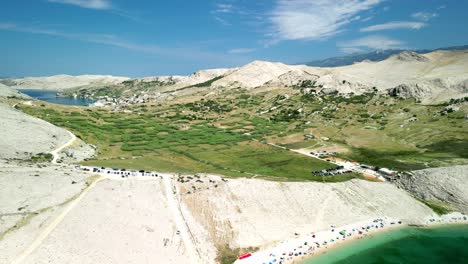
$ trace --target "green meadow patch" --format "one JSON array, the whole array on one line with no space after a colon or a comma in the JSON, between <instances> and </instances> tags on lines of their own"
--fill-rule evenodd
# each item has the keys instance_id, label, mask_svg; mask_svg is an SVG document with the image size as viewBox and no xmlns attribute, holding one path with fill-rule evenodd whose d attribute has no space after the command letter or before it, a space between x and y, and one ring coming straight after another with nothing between
<instances>
[{"instance_id":1,"label":"green meadow patch","mask_svg":"<svg viewBox=\"0 0 468 264\"><path fill-rule=\"evenodd\" d=\"M84 162L90 165L189 173L215 173L235 177L243 176L248 177L258 176L272 179L293 180L301 181L308 180L324 180L311 175L311 171L319 170L332 167L329 163L257 142L252 142L253 138L275 133L284 130L288 124L274 123L264 119L252 117L245 121L255 126L255 132L250 135L216 127L209 122L196 120L189 122L174 121L170 118L164 118L153 115L142 115L135 113L104 113L100 111L85 109L78 111L53 110L46 107L39 107L21 106L23 111L41 118L70 130L87 142L97 145L99 153L96 159ZM193 105L187 105L188 109L193 111ZM209 103L210 107L215 104Z\"/></svg>"}]
</instances>

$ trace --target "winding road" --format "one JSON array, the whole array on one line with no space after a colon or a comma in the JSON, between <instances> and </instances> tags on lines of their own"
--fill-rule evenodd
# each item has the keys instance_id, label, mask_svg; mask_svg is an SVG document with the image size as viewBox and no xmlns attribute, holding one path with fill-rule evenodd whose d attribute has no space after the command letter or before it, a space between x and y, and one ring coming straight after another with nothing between
<instances>
[{"instance_id":1,"label":"winding road","mask_svg":"<svg viewBox=\"0 0 468 264\"><path fill-rule=\"evenodd\" d=\"M67 130L67 133L70 135L71 139L67 142L61 146L54 150L50 152L53 156L53 158L51 162L54 164L57 164L57 160L59 159L59 153L64 149L72 145L76 139L76 137L74 134Z\"/></svg>"},{"instance_id":2,"label":"winding road","mask_svg":"<svg viewBox=\"0 0 468 264\"><path fill-rule=\"evenodd\" d=\"M48 226L44 228L40 234L36 238L30 246L12 261L12 264L18 264L22 262L36 249L37 249L48 236L62 221L65 217L86 195L96 184L105 177L99 176L88 186L73 200L69 204ZM70 135L71 139L56 149L50 152L53 156L51 163L56 164L59 157L59 153L64 149L68 147L73 144L77 137L74 134L67 130L68 134Z\"/></svg>"}]
</instances>

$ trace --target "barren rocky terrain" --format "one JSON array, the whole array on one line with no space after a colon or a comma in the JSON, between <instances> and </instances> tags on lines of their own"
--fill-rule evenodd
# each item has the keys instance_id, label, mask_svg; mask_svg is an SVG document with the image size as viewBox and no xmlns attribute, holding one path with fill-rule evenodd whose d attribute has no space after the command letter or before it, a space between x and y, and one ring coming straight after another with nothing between
<instances>
[{"instance_id":1,"label":"barren rocky terrain","mask_svg":"<svg viewBox=\"0 0 468 264\"><path fill-rule=\"evenodd\" d=\"M51 223L55 217L59 215L70 201L74 199L87 185L88 176L75 170L70 166L60 166L56 165L6 161L0 159L0 246L1 250L0 259L0 263L11 263L16 257L26 250L41 233L44 227Z\"/></svg>"},{"instance_id":2,"label":"barren rocky terrain","mask_svg":"<svg viewBox=\"0 0 468 264\"><path fill-rule=\"evenodd\" d=\"M104 180L96 185L65 218L60 224L29 257L27 263L155 263L191 263L180 236L174 223L172 213L165 203L165 196L163 185L160 179L144 181L135 180L121 181Z\"/></svg>"},{"instance_id":3,"label":"barren rocky terrain","mask_svg":"<svg viewBox=\"0 0 468 264\"><path fill-rule=\"evenodd\" d=\"M93 90L109 87L129 94L125 96L133 96L138 92L154 93L165 100L180 96L178 91L184 90L183 94L196 93L203 87L209 87L214 90L238 88L252 89L262 87L276 89L281 87L304 88L327 92L337 92L343 94L359 94L376 90L381 93L404 98L417 98L425 103L442 102L452 98L460 98L468 95L468 51L464 50L454 51L436 51L424 54L418 54L414 52L404 52L392 56L386 60L377 62L365 61L347 66L332 68L322 68L303 65L288 65L277 62L255 61L238 68L202 70L188 76L171 76L149 77L133 79L122 77L91 75L73 76L63 75L17 79L5 79L0 82L15 88L33 88L57 90L66 90L72 88L83 90L90 90L89 96L96 94Z\"/></svg>"},{"instance_id":4,"label":"barren rocky terrain","mask_svg":"<svg viewBox=\"0 0 468 264\"><path fill-rule=\"evenodd\" d=\"M425 201L432 202L439 202L443 205L448 205L450 209L463 212L468 214L468 166L453 166L451 167L445 167L413 171L410 176L401 178L398 182L398 185L416 197Z\"/></svg>"},{"instance_id":5,"label":"barren rocky terrain","mask_svg":"<svg viewBox=\"0 0 468 264\"><path fill-rule=\"evenodd\" d=\"M64 89L73 88L88 85L102 85L117 84L129 79L128 77L121 77L98 75L83 75L79 76L63 75L54 75L56 76L44 77L30 77L15 79L4 79L0 82L14 88L29 89L44 89L48 90L61 91Z\"/></svg>"},{"instance_id":6,"label":"barren rocky terrain","mask_svg":"<svg viewBox=\"0 0 468 264\"><path fill-rule=\"evenodd\" d=\"M0 97L13 97L25 99L31 98L30 97L21 93L15 89L13 88L0 83Z\"/></svg>"},{"instance_id":7,"label":"barren rocky terrain","mask_svg":"<svg viewBox=\"0 0 468 264\"><path fill-rule=\"evenodd\" d=\"M427 218L434 215L432 210L392 184L354 180L342 183L308 183L274 182L252 179L232 179L224 180L216 176L204 176L198 180L185 177L179 185L183 202L195 220L203 225L204 229L199 231L195 236L201 239L207 231L208 235L202 243L211 243L218 247L228 243L233 248L263 247L293 237L295 233L302 234L328 229L331 225L341 226L369 219L385 216L402 219L405 223L420 224Z\"/></svg>"},{"instance_id":8,"label":"barren rocky terrain","mask_svg":"<svg viewBox=\"0 0 468 264\"><path fill-rule=\"evenodd\" d=\"M32 156L39 153L47 153L69 140L69 135L64 129L54 126L47 122L40 119L29 116L5 104L0 104L0 125L3 129L0 129L0 159L28 159Z\"/></svg>"}]
</instances>

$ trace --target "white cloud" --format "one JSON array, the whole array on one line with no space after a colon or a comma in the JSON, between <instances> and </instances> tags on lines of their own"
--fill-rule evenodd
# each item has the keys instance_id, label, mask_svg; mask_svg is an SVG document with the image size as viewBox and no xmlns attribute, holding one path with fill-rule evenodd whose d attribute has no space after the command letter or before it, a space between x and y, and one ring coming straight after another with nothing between
<instances>
[{"instance_id":1,"label":"white cloud","mask_svg":"<svg viewBox=\"0 0 468 264\"><path fill-rule=\"evenodd\" d=\"M251 53L255 51L255 49L249 48L239 48L235 49L232 49L228 51L228 53L233 54L240 54Z\"/></svg>"},{"instance_id":2,"label":"white cloud","mask_svg":"<svg viewBox=\"0 0 468 264\"><path fill-rule=\"evenodd\" d=\"M369 36L353 40L341 42L337 43L337 45L343 52L347 52L352 51L358 49L362 50L363 49L379 50L388 49L401 49L405 48L406 43L399 40L389 38L385 36L375 35L371 35L373 36Z\"/></svg>"},{"instance_id":3,"label":"white cloud","mask_svg":"<svg viewBox=\"0 0 468 264\"><path fill-rule=\"evenodd\" d=\"M216 9L212 12L215 13L233 13L234 11L234 6L231 4L219 3L215 5L216 7Z\"/></svg>"},{"instance_id":4,"label":"white cloud","mask_svg":"<svg viewBox=\"0 0 468 264\"><path fill-rule=\"evenodd\" d=\"M108 0L48 0L49 2L62 4L66 4L78 6L84 8L93 9L104 10L111 9L112 5L110 1Z\"/></svg>"},{"instance_id":5,"label":"white cloud","mask_svg":"<svg viewBox=\"0 0 468 264\"><path fill-rule=\"evenodd\" d=\"M141 17L134 13L127 10L122 9L114 5L111 0L45 0L51 3L65 4L77 6L82 8L100 10L132 20L136 22L140 22L145 21Z\"/></svg>"},{"instance_id":6,"label":"white cloud","mask_svg":"<svg viewBox=\"0 0 468 264\"><path fill-rule=\"evenodd\" d=\"M10 23L0 23L0 30L6 30L11 31L28 33L35 34L52 36L78 40L82 41L105 44L118 47L149 52L157 52L156 46L146 46L135 44L118 39L115 35L109 34L90 34L74 33L64 32L52 29L34 27L22 26L16 24Z\"/></svg>"},{"instance_id":7,"label":"white cloud","mask_svg":"<svg viewBox=\"0 0 468 264\"><path fill-rule=\"evenodd\" d=\"M211 15L212 14L214 19L222 25L225 26L231 26L231 23L225 18L220 16L228 15L226 14L231 14L235 12L235 8L232 4L226 3L216 3L215 5L215 9L211 11Z\"/></svg>"},{"instance_id":8,"label":"white cloud","mask_svg":"<svg viewBox=\"0 0 468 264\"><path fill-rule=\"evenodd\" d=\"M169 47L164 47L154 44L140 43L134 42L124 39L112 34L99 34L77 33L72 33L46 28L31 27L10 23L6 23L0 22L0 30L28 33L31 34L44 35L86 42L93 43L122 48L127 50L163 56L172 56L186 60L190 60L201 61L199 60L211 61L215 63L219 63L223 61L226 63L232 63L237 61L242 63L246 63L246 58L241 56L235 56L231 54L219 53L197 49L196 47L187 48Z\"/></svg>"},{"instance_id":9,"label":"white cloud","mask_svg":"<svg viewBox=\"0 0 468 264\"><path fill-rule=\"evenodd\" d=\"M214 19L220 23L221 24L225 26L231 26L232 24L226 20L218 16L214 16Z\"/></svg>"},{"instance_id":10,"label":"white cloud","mask_svg":"<svg viewBox=\"0 0 468 264\"><path fill-rule=\"evenodd\" d=\"M426 24L426 23L421 22L401 21L392 21L394 22L389 22L387 23L374 25L363 28L360 29L361 32L369 32L385 30L402 29L413 29L418 30L427 25Z\"/></svg>"},{"instance_id":11,"label":"white cloud","mask_svg":"<svg viewBox=\"0 0 468 264\"><path fill-rule=\"evenodd\" d=\"M410 15L414 18L423 21L428 21L433 18L438 17L438 13L422 12L417 12Z\"/></svg>"},{"instance_id":12,"label":"white cloud","mask_svg":"<svg viewBox=\"0 0 468 264\"><path fill-rule=\"evenodd\" d=\"M313 40L321 39L330 37L342 31L344 26L356 20L357 14L363 11L371 9L384 0L277 0L275 8L270 15L270 19L272 26L270 34L276 41L285 40L298 40L300 39Z\"/></svg>"},{"instance_id":13,"label":"white cloud","mask_svg":"<svg viewBox=\"0 0 468 264\"><path fill-rule=\"evenodd\" d=\"M360 53L364 52L364 50L360 48L352 47L341 47L340 49L345 53Z\"/></svg>"}]
</instances>

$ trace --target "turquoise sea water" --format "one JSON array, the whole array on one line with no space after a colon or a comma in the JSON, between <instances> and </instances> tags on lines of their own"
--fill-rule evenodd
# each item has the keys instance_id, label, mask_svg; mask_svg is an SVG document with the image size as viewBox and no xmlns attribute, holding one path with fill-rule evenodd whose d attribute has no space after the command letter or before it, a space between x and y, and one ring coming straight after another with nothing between
<instances>
[{"instance_id":1,"label":"turquoise sea water","mask_svg":"<svg viewBox=\"0 0 468 264\"><path fill-rule=\"evenodd\" d=\"M327 253L308 259L304 264L401 264L449 264L468 263L468 225L454 225L434 228L416 228L410 227L402 228L376 234L372 237L350 242L333 249Z\"/></svg>"},{"instance_id":2,"label":"turquoise sea water","mask_svg":"<svg viewBox=\"0 0 468 264\"><path fill-rule=\"evenodd\" d=\"M48 102L57 104L70 105L87 106L94 102L91 100L80 98L70 98L56 97L57 91L34 90L32 89L21 89L19 91L36 99Z\"/></svg>"}]
</instances>

